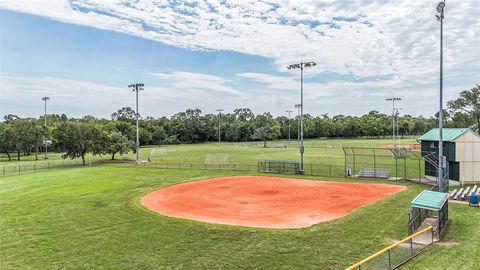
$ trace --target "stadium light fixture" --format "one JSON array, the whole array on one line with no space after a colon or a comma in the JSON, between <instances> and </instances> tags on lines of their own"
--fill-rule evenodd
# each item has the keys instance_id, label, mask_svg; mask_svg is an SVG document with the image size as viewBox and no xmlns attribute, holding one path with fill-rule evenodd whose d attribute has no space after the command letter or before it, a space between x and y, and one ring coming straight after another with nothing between
<instances>
[{"instance_id":1,"label":"stadium light fixture","mask_svg":"<svg viewBox=\"0 0 480 270\"><path fill-rule=\"evenodd\" d=\"M290 110L286 110L285 112L289 113L288 114L288 142L290 142L291 138L291 127L290 123L291 113L294 111Z\"/></svg>"},{"instance_id":2,"label":"stadium light fixture","mask_svg":"<svg viewBox=\"0 0 480 270\"><path fill-rule=\"evenodd\" d=\"M144 84L142 83L134 83L136 84L131 84L127 86L131 89L132 89L132 91L136 92L136 161L138 164L139 160L139 150L140 146L139 139L139 119L138 100L138 95L139 91L143 91L144 89Z\"/></svg>"},{"instance_id":3,"label":"stadium light fixture","mask_svg":"<svg viewBox=\"0 0 480 270\"><path fill-rule=\"evenodd\" d=\"M313 60L308 62L302 62L294 64L287 66L287 69L300 69L301 79L300 87L301 93L300 98L301 96L300 109L300 160L300 174L304 174L304 149L303 128L303 107L304 109L303 102L303 69L307 67L312 67L316 66L316 64Z\"/></svg>"},{"instance_id":4,"label":"stadium light fixture","mask_svg":"<svg viewBox=\"0 0 480 270\"><path fill-rule=\"evenodd\" d=\"M218 113L218 141L220 144L221 140L221 112L224 110L222 109L216 109L216 110Z\"/></svg>"},{"instance_id":5,"label":"stadium light fixture","mask_svg":"<svg viewBox=\"0 0 480 270\"><path fill-rule=\"evenodd\" d=\"M448 181L444 181L444 172L446 165L446 160L443 154L443 21L444 17L445 1L442 1L437 4L436 10L439 14L435 15L436 19L440 22L440 71L439 78L440 76L439 95L439 121L438 119L439 131L438 156L439 156L438 173L438 180L439 192L443 192L446 190L448 193Z\"/></svg>"},{"instance_id":6,"label":"stadium light fixture","mask_svg":"<svg viewBox=\"0 0 480 270\"><path fill-rule=\"evenodd\" d=\"M397 149L396 138L396 112L398 112L395 107L395 101L399 101L402 99L397 97L393 97L391 98L387 98L386 101L392 101L392 136L394 149Z\"/></svg>"},{"instance_id":7,"label":"stadium light fixture","mask_svg":"<svg viewBox=\"0 0 480 270\"><path fill-rule=\"evenodd\" d=\"M42 97L42 99L44 102L44 126L45 132L44 137L43 144L45 148L45 159L48 159L48 147L49 141L48 141L46 136L47 134L47 100L51 99L50 98L46 96Z\"/></svg>"}]
</instances>

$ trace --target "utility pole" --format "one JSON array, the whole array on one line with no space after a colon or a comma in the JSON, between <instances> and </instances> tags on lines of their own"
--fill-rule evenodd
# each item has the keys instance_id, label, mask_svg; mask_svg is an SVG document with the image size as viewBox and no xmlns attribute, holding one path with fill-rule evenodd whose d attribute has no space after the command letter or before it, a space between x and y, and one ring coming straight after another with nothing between
<instances>
[{"instance_id":1,"label":"utility pole","mask_svg":"<svg viewBox=\"0 0 480 270\"><path fill-rule=\"evenodd\" d=\"M445 1L442 1L437 4L436 10L439 14L435 15L437 20L440 22L440 82L439 105L439 136L438 151L439 159L438 174L438 178L439 192L448 192L448 181L444 181L444 170L446 166L446 160L443 154L443 25L444 15Z\"/></svg>"},{"instance_id":2,"label":"utility pole","mask_svg":"<svg viewBox=\"0 0 480 270\"><path fill-rule=\"evenodd\" d=\"M290 118L290 114L294 111L290 110L286 110L286 111L288 114L288 142L290 142L291 138L291 133Z\"/></svg>"},{"instance_id":3,"label":"utility pole","mask_svg":"<svg viewBox=\"0 0 480 270\"><path fill-rule=\"evenodd\" d=\"M136 161L138 164L139 160L139 150L140 146L139 139L139 118L138 99L138 92L144 90L144 84L140 83L134 83L136 84L131 84L127 86L132 89L135 93L136 91Z\"/></svg>"},{"instance_id":4,"label":"utility pole","mask_svg":"<svg viewBox=\"0 0 480 270\"><path fill-rule=\"evenodd\" d=\"M396 138L396 118L396 114L395 101L399 101L402 99L397 97L393 97L391 98L387 98L386 101L392 101L392 133L393 143L394 149L397 149Z\"/></svg>"},{"instance_id":5,"label":"utility pole","mask_svg":"<svg viewBox=\"0 0 480 270\"><path fill-rule=\"evenodd\" d=\"M42 97L42 99L44 102L44 127L45 131L43 143L45 148L45 159L48 159L48 145L47 134L48 130L47 125L47 100L51 99L50 98L46 96L44 97Z\"/></svg>"},{"instance_id":6,"label":"utility pole","mask_svg":"<svg viewBox=\"0 0 480 270\"><path fill-rule=\"evenodd\" d=\"M300 109L301 113L300 114L300 167L300 174L304 174L304 142L303 135L304 131L303 122L303 108L304 110L303 101L303 69L307 67L311 67L316 66L316 64L313 60L309 62L302 62L295 64L290 65L286 68L291 69L300 69L300 75L301 80L300 87L301 93L300 98L301 96Z\"/></svg>"},{"instance_id":7,"label":"utility pole","mask_svg":"<svg viewBox=\"0 0 480 270\"><path fill-rule=\"evenodd\" d=\"M221 112L224 110L222 109L218 109L216 110L218 113L218 141L220 144L221 140Z\"/></svg>"}]
</instances>

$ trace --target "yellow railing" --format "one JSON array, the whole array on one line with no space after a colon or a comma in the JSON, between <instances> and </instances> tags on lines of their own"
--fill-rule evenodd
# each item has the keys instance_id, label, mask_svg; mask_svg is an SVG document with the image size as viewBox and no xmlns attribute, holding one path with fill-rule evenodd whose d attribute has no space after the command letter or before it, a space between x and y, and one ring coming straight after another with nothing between
<instances>
[{"instance_id":1,"label":"yellow railing","mask_svg":"<svg viewBox=\"0 0 480 270\"><path fill-rule=\"evenodd\" d=\"M345 269L348 270L352 270L357 269L368 262L387 252L400 245L428 231L433 230L433 226L430 226L409 236L385 248L366 258L362 260L347 268Z\"/></svg>"}]
</instances>

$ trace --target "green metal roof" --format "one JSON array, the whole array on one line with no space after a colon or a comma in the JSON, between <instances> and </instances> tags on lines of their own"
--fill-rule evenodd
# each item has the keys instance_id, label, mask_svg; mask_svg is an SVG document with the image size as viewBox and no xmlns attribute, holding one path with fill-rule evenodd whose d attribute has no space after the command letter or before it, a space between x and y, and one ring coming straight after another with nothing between
<instances>
[{"instance_id":1,"label":"green metal roof","mask_svg":"<svg viewBox=\"0 0 480 270\"><path fill-rule=\"evenodd\" d=\"M452 142L454 142L458 137L471 130L468 128L444 128L443 131L443 141ZM439 139L439 128L434 128L436 129L432 129L423 135L417 140L421 141L438 141Z\"/></svg>"},{"instance_id":2,"label":"green metal roof","mask_svg":"<svg viewBox=\"0 0 480 270\"><path fill-rule=\"evenodd\" d=\"M411 205L414 207L426 209L436 211L440 211L446 201L447 201L448 197L448 193L436 192L435 191L423 190L413 201L412 199Z\"/></svg>"}]
</instances>

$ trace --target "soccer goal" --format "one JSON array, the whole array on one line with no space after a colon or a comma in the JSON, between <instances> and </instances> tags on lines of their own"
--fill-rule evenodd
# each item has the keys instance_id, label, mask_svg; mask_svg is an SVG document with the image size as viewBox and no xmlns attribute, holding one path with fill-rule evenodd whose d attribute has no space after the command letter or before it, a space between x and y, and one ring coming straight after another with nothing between
<instances>
[{"instance_id":1,"label":"soccer goal","mask_svg":"<svg viewBox=\"0 0 480 270\"><path fill-rule=\"evenodd\" d=\"M228 164L229 162L229 155L223 154L208 154L205 159L204 162L204 164Z\"/></svg>"}]
</instances>

